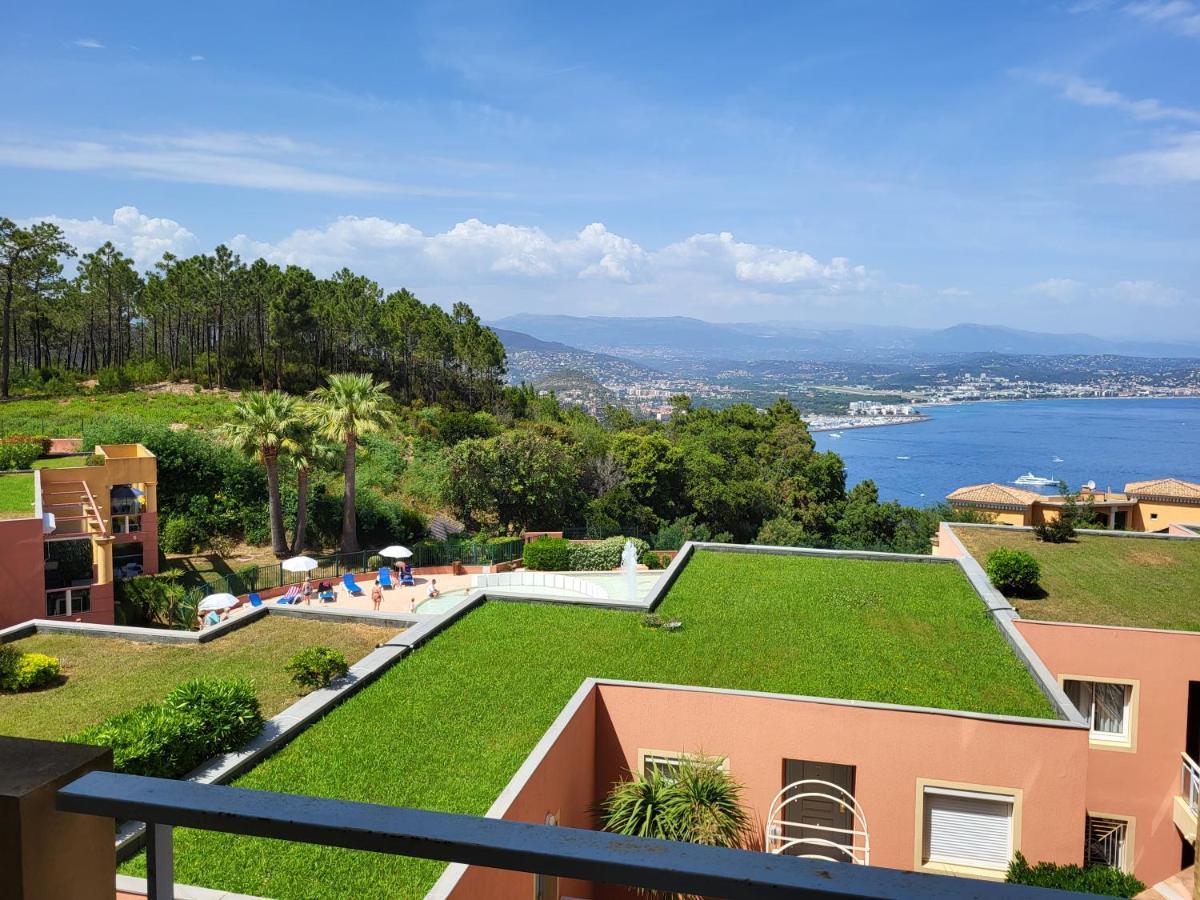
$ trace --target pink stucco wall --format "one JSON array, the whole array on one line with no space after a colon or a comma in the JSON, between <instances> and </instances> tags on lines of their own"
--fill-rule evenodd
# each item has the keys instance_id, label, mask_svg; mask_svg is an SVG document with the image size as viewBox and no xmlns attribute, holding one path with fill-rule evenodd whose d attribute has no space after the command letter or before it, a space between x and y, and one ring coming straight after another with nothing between
<instances>
[{"instance_id":1,"label":"pink stucco wall","mask_svg":"<svg viewBox=\"0 0 1200 900\"><path fill-rule=\"evenodd\" d=\"M593 789L596 740L596 696L594 691L587 695L514 799L499 817L508 820L544 824L552 813L561 827L592 828L590 809L594 801ZM527 900L533 896L534 875L472 866L467 868L449 896L462 900L477 898ZM560 895L583 898L592 898L592 887L589 882L561 879L559 886Z\"/></svg>"},{"instance_id":2,"label":"pink stucco wall","mask_svg":"<svg viewBox=\"0 0 1200 900\"><path fill-rule=\"evenodd\" d=\"M1020 846L1029 858L1074 863L1082 859L1087 736L1083 729L982 720L965 717L747 695L600 684L597 711L596 796L601 798L613 782L636 768L639 748L727 756L732 775L745 786L745 798L756 819L764 825L771 801L783 786L783 760L790 758L856 765L856 795L869 822L872 864L907 870L914 868L918 778L1022 789L1023 805Z\"/></svg>"},{"instance_id":3,"label":"pink stucco wall","mask_svg":"<svg viewBox=\"0 0 1200 900\"><path fill-rule=\"evenodd\" d=\"M45 618L46 609L42 519L30 518L0 520L0 586L4 587L0 595L0 629L35 618Z\"/></svg>"},{"instance_id":4,"label":"pink stucco wall","mask_svg":"<svg viewBox=\"0 0 1200 900\"><path fill-rule=\"evenodd\" d=\"M1056 677L1063 674L1131 680L1139 683L1137 716L1135 723L1136 751L1091 749L1088 755L1087 804L1092 812L1135 816L1134 869L1139 878L1150 885L1179 871L1183 840L1172 822L1173 798L1179 792L1180 752L1184 750L1189 680L1200 681L1200 634L1020 620L1016 625Z\"/></svg>"}]
</instances>

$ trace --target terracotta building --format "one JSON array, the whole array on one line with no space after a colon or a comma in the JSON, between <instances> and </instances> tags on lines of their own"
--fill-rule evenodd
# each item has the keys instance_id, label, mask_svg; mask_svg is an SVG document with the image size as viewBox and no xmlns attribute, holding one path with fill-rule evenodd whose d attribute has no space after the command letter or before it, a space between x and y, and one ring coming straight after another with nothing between
<instances>
[{"instance_id":1,"label":"terracotta building","mask_svg":"<svg viewBox=\"0 0 1200 900\"><path fill-rule=\"evenodd\" d=\"M2 475L6 478L33 478L33 502L29 514L0 520L0 628L33 619L60 619L110 624L114 615L114 581L117 576L158 572L157 503L157 466L155 456L141 444L97 445L91 464Z\"/></svg>"}]
</instances>

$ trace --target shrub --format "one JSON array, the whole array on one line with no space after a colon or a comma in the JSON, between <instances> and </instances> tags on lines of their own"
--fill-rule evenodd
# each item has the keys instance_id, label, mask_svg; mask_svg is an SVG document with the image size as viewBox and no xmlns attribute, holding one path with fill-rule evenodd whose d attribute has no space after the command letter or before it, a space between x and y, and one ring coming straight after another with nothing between
<instances>
[{"instance_id":1,"label":"shrub","mask_svg":"<svg viewBox=\"0 0 1200 900\"><path fill-rule=\"evenodd\" d=\"M618 568L622 562L621 558L627 538L620 536L615 536L593 543L572 545L569 569L573 570L586 571L603 571ZM639 560L645 555L648 549L647 543L640 539L632 538Z\"/></svg>"},{"instance_id":2,"label":"shrub","mask_svg":"<svg viewBox=\"0 0 1200 900\"><path fill-rule=\"evenodd\" d=\"M652 550L647 550L641 557L640 562L645 565L651 570L660 570L665 568L668 564L667 559L662 555Z\"/></svg>"},{"instance_id":3,"label":"shrub","mask_svg":"<svg viewBox=\"0 0 1200 900\"><path fill-rule=\"evenodd\" d=\"M33 690L46 687L57 682L62 674L58 658L39 653L23 653L11 645L2 645L0 649L0 690L14 692Z\"/></svg>"},{"instance_id":4,"label":"shrub","mask_svg":"<svg viewBox=\"0 0 1200 900\"><path fill-rule=\"evenodd\" d=\"M1074 864L1062 865L1049 862L1040 862L1032 867L1019 850L1009 866L1006 875L1006 881L1010 883L1115 897L1132 897L1145 890L1145 884L1132 875L1108 866L1094 865L1083 867Z\"/></svg>"},{"instance_id":5,"label":"shrub","mask_svg":"<svg viewBox=\"0 0 1200 900\"><path fill-rule=\"evenodd\" d=\"M161 703L141 705L111 718L68 739L73 742L105 746L113 748L115 772L170 778L182 777L212 757L238 748L260 732L264 724L258 702L248 681L196 680L184 683L169 693Z\"/></svg>"},{"instance_id":6,"label":"shrub","mask_svg":"<svg viewBox=\"0 0 1200 900\"><path fill-rule=\"evenodd\" d=\"M685 757L668 777L656 770L647 775L636 775L615 785L599 807L599 820L604 830L628 836L657 838L724 847L744 847L752 833L752 821L742 804L743 787L715 761L696 757Z\"/></svg>"},{"instance_id":7,"label":"shrub","mask_svg":"<svg viewBox=\"0 0 1200 900\"><path fill-rule=\"evenodd\" d=\"M571 568L573 548L570 542L565 539L544 536L526 543L523 549L523 563L526 569L540 571L562 571Z\"/></svg>"},{"instance_id":8,"label":"shrub","mask_svg":"<svg viewBox=\"0 0 1200 900\"><path fill-rule=\"evenodd\" d=\"M18 661L22 655L21 651L11 644L0 644L0 686L4 685L14 674Z\"/></svg>"},{"instance_id":9,"label":"shrub","mask_svg":"<svg viewBox=\"0 0 1200 900\"><path fill-rule=\"evenodd\" d=\"M0 440L0 470L29 469L32 465L43 453L43 443L41 439L33 438L18 437Z\"/></svg>"},{"instance_id":10,"label":"shrub","mask_svg":"<svg viewBox=\"0 0 1200 900\"><path fill-rule=\"evenodd\" d=\"M171 515L164 521L160 534L160 544L163 551L170 553L195 553L205 541L204 534L187 515Z\"/></svg>"},{"instance_id":11,"label":"shrub","mask_svg":"<svg viewBox=\"0 0 1200 900\"><path fill-rule=\"evenodd\" d=\"M311 646L300 651L287 663L286 670L297 685L308 688L319 688L327 686L331 681L348 673L349 667L344 655L339 651L327 647Z\"/></svg>"},{"instance_id":12,"label":"shrub","mask_svg":"<svg viewBox=\"0 0 1200 900\"><path fill-rule=\"evenodd\" d=\"M19 658L12 674L2 686L5 690L18 691L33 690L49 686L57 682L61 675L60 663L57 658L42 653L24 653Z\"/></svg>"},{"instance_id":13,"label":"shrub","mask_svg":"<svg viewBox=\"0 0 1200 900\"><path fill-rule=\"evenodd\" d=\"M98 390L107 393L122 393L131 390L133 386L133 381L128 372L123 367L111 366L100 370L97 376Z\"/></svg>"},{"instance_id":14,"label":"shrub","mask_svg":"<svg viewBox=\"0 0 1200 900\"><path fill-rule=\"evenodd\" d=\"M1040 567L1036 559L1027 552L1004 547L1000 547L990 553L986 561L986 570L992 584L1003 593L1020 595L1030 592L1037 586L1040 576Z\"/></svg>"},{"instance_id":15,"label":"shrub","mask_svg":"<svg viewBox=\"0 0 1200 900\"><path fill-rule=\"evenodd\" d=\"M1067 543L1077 536L1072 520L1064 516L1060 517L1049 522L1045 522L1034 527L1034 531L1039 540L1050 543Z\"/></svg>"}]
</instances>

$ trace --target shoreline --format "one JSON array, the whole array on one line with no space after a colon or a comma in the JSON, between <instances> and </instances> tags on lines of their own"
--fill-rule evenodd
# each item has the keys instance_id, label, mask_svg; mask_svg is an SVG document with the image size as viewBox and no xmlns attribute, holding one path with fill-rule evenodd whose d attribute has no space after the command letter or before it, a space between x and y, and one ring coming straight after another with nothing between
<instances>
[{"instance_id":1,"label":"shoreline","mask_svg":"<svg viewBox=\"0 0 1200 900\"><path fill-rule=\"evenodd\" d=\"M831 433L852 430L882 427L890 427L914 424L930 421L932 417L928 415L883 417L879 417L881 421L854 423L841 425L827 424L812 425L811 423L806 423L810 433Z\"/></svg>"}]
</instances>

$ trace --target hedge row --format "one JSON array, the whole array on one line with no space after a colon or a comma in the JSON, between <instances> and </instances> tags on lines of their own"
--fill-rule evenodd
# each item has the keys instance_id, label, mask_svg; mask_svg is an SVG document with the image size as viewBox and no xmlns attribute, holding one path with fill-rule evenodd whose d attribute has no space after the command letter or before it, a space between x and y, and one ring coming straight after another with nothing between
<instances>
[{"instance_id":1,"label":"hedge row","mask_svg":"<svg viewBox=\"0 0 1200 900\"><path fill-rule=\"evenodd\" d=\"M637 553L637 558L642 562L647 555L648 544L641 539L616 536L598 542L574 544L563 538L541 537L525 545L523 557L524 568L537 571L608 571L619 567L622 562L622 554L627 540L633 540Z\"/></svg>"},{"instance_id":2,"label":"hedge row","mask_svg":"<svg viewBox=\"0 0 1200 900\"><path fill-rule=\"evenodd\" d=\"M49 444L48 439L22 436L14 436L0 439L0 470L7 470L30 469L33 463L47 451Z\"/></svg>"},{"instance_id":3,"label":"hedge row","mask_svg":"<svg viewBox=\"0 0 1200 900\"><path fill-rule=\"evenodd\" d=\"M146 704L116 715L67 739L71 742L111 747L114 755L114 770L123 773L169 778L181 778L212 757L237 749L259 733L264 723L258 700L250 683L242 680L215 680L195 679L175 687L161 703Z\"/></svg>"},{"instance_id":4,"label":"hedge row","mask_svg":"<svg viewBox=\"0 0 1200 900\"><path fill-rule=\"evenodd\" d=\"M1093 865L1082 867L1073 864L1061 865L1049 862L1040 862L1032 867L1018 850L1007 871L1006 881L1011 883L1107 896L1132 897L1145 890L1145 884L1132 875L1106 865Z\"/></svg>"}]
</instances>

